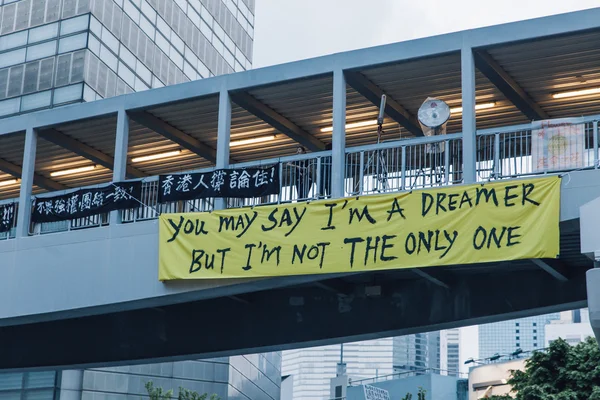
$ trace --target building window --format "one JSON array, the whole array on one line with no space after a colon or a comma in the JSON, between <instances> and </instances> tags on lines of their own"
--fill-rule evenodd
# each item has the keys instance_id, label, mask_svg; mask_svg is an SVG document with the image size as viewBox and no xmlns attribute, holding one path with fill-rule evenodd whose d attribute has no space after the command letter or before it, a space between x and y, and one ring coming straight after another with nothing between
<instances>
[{"instance_id":1,"label":"building window","mask_svg":"<svg viewBox=\"0 0 600 400\"><path fill-rule=\"evenodd\" d=\"M519 348L520 347L520 343L516 343L516 347Z\"/></svg>"},{"instance_id":2,"label":"building window","mask_svg":"<svg viewBox=\"0 0 600 400\"><path fill-rule=\"evenodd\" d=\"M516 324L515 322L515 326L519 327L518 326L520 325L518 321Z\"/></svg>"},{"instance_id":3,"label":"building window","mask_svg":"<svg viewBox=\"0 0 600 400\"><path fill-rule=\"evenodd\" d=\"M533 333L537 333L537 330L535 329L534 328Z\"/></svg>"},{"instance_id":4,"label":"building window","mask_svg":"<svg viewBox=\"0 0 600 400\"><path fill-rule=\"evenodd\" d=\"M536 340L537 340L537 336L534 336L533 339Z\"/></svg>"},{"instance_id":5,"label":"building window","mask_svg":"<svg viewBox=\"0 0 600 400\"><path fill-rule=\"evenodd\" d=\"M518 335L516 338L517 341L521 339L520 338Z\"/></svg>"},{"instance_id":6,"label":"building window","mask_svg":"<svg viewBox=\"0 0 600 400\"><path fill-rule=\"evenodd\" d=\"M537 343L534 343L534 347L537 347Z\"/></svg>"},{"instance_id":7,"label":"building window","mask_svg":"<svg viewBox=\"0 0 600 400\"><path fill-rule=\"evenodd\" d=\"M533 326L537 326L537 323L535 322L534 321Z\"/></svg>"},{"instance_id":8,"label":"building window","mask_svg":"<svg viewBox=\"0 0 600 400\"><path fill-rule=\"evenodd\" d=\"M516 333L520 333L520 330L518 329L517 328Z\"/></svg>"}]
</instances>

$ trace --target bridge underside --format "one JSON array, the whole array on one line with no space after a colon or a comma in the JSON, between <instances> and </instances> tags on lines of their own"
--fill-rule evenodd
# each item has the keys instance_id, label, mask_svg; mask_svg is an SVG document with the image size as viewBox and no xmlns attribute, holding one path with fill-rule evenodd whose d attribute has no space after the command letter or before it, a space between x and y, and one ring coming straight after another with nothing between
<instances>
[{"instance_id":1,"label":"bridge underside","mask_svg":"<svg viewBox=\"0 0 600 400\"><path fill-rule=\"evenodd\" d=\"M488 322L586 306L586 272L593 267L593 262L579 252L579 219L561 222L561 260L526 260L499 263L358 274L301 285L199 301L85 317L2 327L0 331L0 369L41 369L60 367L127 364L177 358L199 358L298 347L413 333Z\"/></svg>"}]
</instances>

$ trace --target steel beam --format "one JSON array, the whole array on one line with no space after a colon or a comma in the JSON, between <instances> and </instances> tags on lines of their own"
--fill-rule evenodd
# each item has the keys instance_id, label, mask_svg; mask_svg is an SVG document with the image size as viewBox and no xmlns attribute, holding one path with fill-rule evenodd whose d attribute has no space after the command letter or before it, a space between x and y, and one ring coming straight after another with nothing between
<instances>
[{"instance_id":1,"label":"steel beam","mask_svg":"<svg viewBox=\"0 0 600 400\"><path fill-rule=\"evenodd\" d=\"M566 269L555 260L551 261L550 260L534 259L530 260L537 266L548 273L556 279L562 282L566 282L569 280L563 270ZM555 264L554 266L549 263Z\"/></svg>"},{"instance_id":2,"label":"steel beam","mask_svg":"<svg viewBox=\"0 0 600 400\"><path fill-rule=\"evenodd\" d=\"M90 160L108 169L112 170L114 167L114 158L111 156L92 147L69 136L54 129L39 131L39 136L48 141L66 149L74 153ZM147 176L142 171L130 166L127 166L127 176L131 178L139 178Z\"/></svg>"},{"instance_id":3,"label":"steel beam","mask_svg":"<svg viewBox=\"0 0 600 400\"><path fill-rule=\"evenodd\" d=\"M463 151L463 183L468 184L476 183L476 156L477 152L476 133L476 115L475 111L476 99L476 92L475 69L473 53L472 48L465 45L461 51L461 71L462 93L462 121L463 139L462 143Z\"/></svg>"},{"instance_id":4,"label":"steel beam","mask_svg":"<svg viewBox=\"0 0 600 400\"><path fill-rule=\"evenodd\" d=\"M381 98L384 92L381 88L372 82L359 72L345 72L346 83L376 106L380 107ZM415 136L423 136L423 133L417 120L414 116L395 100L391 96L387 95L385 111L386 114L405 128Z\"/></svg>"},{"instance_id":5,"label":"steel beam","mask_svg":"<svg viewBox=\"0 0 600 400\"><path fill-rule=\"evenodd\" d=\"M490 82L500 90L508 100L514 104L521 112L531 120L539 120L549 118L548 114L541 108L499 64L499 63L484 50L478 50L473 52L474 56L475 65L480 72L487 77Z\"/></svg>"},{"instance_id":6,"label":"steel beam","mask_svg":"<svg viewBox=\"0 0 600 400\"><path fill-rule=\"evenodd\" d=\"M247 93L243 92L239 92L230 94L232 100L238 105L284 134L286 135L311 151L320 151L325 149L325 144L321 141L285 117Z\"/></svg>"},{"instance_id":7,"label":"steel beam","mask_svg":"<svg viewBox=\"0 0 600 400\"><path fill-rule=\"evenodd\" d=\"M34 185L50 191L62 190L67 189L67 187L59 183L45 177L41 175L34 174L33 181ZM0 171L4 172L16 178L21 178L22 172L22 167L19 166L2 159L0 159Z\"/></svg>"},{"instance_id":8,"label":"steel beam","mask_svg":"<svg viewBox=\"0 0 600 400\"><path fill-rule=\"evenodd\" d=\"M411 271L420 277L425 279L432 283L433 283L438 286L448 289L450 288L447 284L428 273L423 271L423 270L416 268L415 268Z\"/></svg>"},{"instance_id":9,"label":"steel beam","mask_svg":"<svg viewBox=\"0 0 600 400\"><path fill-rule=\"evenodd\" d=\"M212 163L216 163L216 150L177 128L147 112L128 112L129 118L161 135L187 149Z\"/></svg>"}]
</instances>

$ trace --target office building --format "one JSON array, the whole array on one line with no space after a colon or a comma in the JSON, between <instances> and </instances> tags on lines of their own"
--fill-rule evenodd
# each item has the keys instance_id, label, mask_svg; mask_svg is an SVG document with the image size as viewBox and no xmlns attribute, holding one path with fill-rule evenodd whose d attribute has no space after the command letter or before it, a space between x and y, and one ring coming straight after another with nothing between
<instances>
[{"instance_id":1,"label":"office building","mask_svg":"<svg viewBox=\"0 0 600 400\"><path fill-rule=\"evenodd\" d=\"M64 400L123 400L148 398L145 384L150 381L156 386L166 390L173 389L175 399L180 386L200 393L217 394L221 400L279 400L281 388L280 353L266 353L264 354L178 362L168 362L157 364L77 370L16 373L0 373L0 399Z\"/></svg>"},{"instance_id":2,"label":"office building","mask_svg":"<svg viewBox=\"0 0 600 400\"><path fill-rule=\"evenodd\" d=\"M244 70L251 68L254 27L254 0L0 0L0 117L8 116L73 103L93 100Z\"/></svg>"},{"instance_id":3,"label":"office building","mask_svg":"<svg viewBox=\"0 0 600 400\"><path fill-rule=\"evenodd\" d=\"M393 345L394 368L395 372L431 369L436 371L440 369L441 365L441 339L440 332L430 332L396 337L393 338L394 347Z\"/></svg>"},{"instance_id":4,"label":"office building","mask_svg":"<svg viewBox=\"0 0 600 400\"><path fill-rule=\"evenodd\" d=\"M560 312L560 319L551 321L551 323L545 326L545 344L547 348L553 340L560 338L566 340L570 345L575 345L583 341L589 337L595 337L589 320L589 313L587 309Z\"/></svg>"},{"instance_id":5,"label":"office building","mask_svg":"<svg viewBox=\"0 0 600 400\"><path fill-rule=\"evenodd\" d=\"M458 376L460 371L460 329L452 329L448 330L440 331L440 368L442 373L453 376Z\"/></svg>"},{"instance_id":6,"label":"office building","mask_svg":"<svg viewBox=\"0 0 600 400\"><path fill-rule=\"evenodd\" d=\"M488 358L497 353L501 355L507 355L519 349L526 351L538 350L545 347L545 327L550 321L560 319L559 313L538 316L511 320L488 324L479 325L479 358L482 359Z\"/></svg>"},{"instance_id":7,"label":"office building","mask_svg":"<svg viewBox=\"0 0 600 400\"><path fill-rule=\"evenodd\" d=\"M78 102L89 101L170 85L251 68L255 0L0 0L0 118ZM143 397L146 393L144 384L151 379L158 386L177 391L180 386L203 393L216 393L223 399L279 399L281 373L279 352L258 355L134 366L57 372L14 373L0 375L0 397L71 400Z\"/></svg>"},{"instance_id":8,"label":"office building","mask_svg":"<svg viewBox=\"0 0 600 400\"><path fill-rule=\"evenodd\" d=\"M282 371L283 375L290 375L293 380L293 400L321 400L329 398L330 392L331 378L336 377L338 364L343 356L343 361L346 365L346 374L354 381L392 374L393 370L393 338L381 339L343 344L343 354L341 345L333 345L302 349L283 351Z\"/></svg>"}]
</instances>

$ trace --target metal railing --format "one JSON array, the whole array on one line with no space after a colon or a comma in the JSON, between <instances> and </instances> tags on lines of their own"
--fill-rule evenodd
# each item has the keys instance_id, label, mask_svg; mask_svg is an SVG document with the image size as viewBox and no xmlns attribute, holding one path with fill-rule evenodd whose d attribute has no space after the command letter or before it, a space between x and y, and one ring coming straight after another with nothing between
<instances>
[{"instance_id":1,"label":"metal railing","mask_svg":"<svg viewBox=\"0 0 600 400\"><path fill-rule=\"evenodd\" d=\"M346 196L350 196L394 192L459 184L463 182L463 162L462 133L429 137L424 137L386 142L374 145L347 148L345 152L345 167L344 190ZM231 165L231 168L238 168L280 165L280 194L247 199L226 199L226 207L231 208L246 207L330 198L332 183L332 151L323 152L268 159ZM538 165L534 165L533 132L531 124L479 130L476 139L476 179L481 182L549 173ZM211 211L214 207L214 199L202 199L164 203L158 203L158 176L142 179L142 193L138 207L120 212L121 222L126 223L156 219L160 213ZM584 126L583 147L577 142L570 149L584 148L583 154L572 154L578 160L577 169L598 168L598 122L600 115L580 119ZM35 224L31 224L30 234L34 235L98 227L108 225L110 221L109 213L69 221ZM8 234L0 234L0 239L14 238L14 229ZM194 172L211 172L215 168L209 168ZM76 189L52 193L56 195L67 193ZM567 170L575 169L571 166Z\"/></svg>"},{"instance_id":2,"label":"metal railing","mask_svg":"<svg viewBox=\"0 0 600 400\"><path fill-rule=\"evenodd\" d=\"M433 137L419 138L417 144L412 140L404 140L346 149L346 164L345 189L346 195L357 195L392 192L415 189L450 185L462 182L462 139L460 134Z\"/></svg>"},{"instance_id":3,"label":"metal railing","mask_svg":"<svg viewBox=\"0 0 600 400\"><path fill-rule=\"evenodd\" d=\"M446 370L435 368L417 368L410 370L402 371L370 378L356 380L352 380L349 382L349 386L356 386L367 385L380 382L416 376L431 374L447 376L453 376L461 378L469 375L458 371Z\"/></svg>"}]
</instances>

